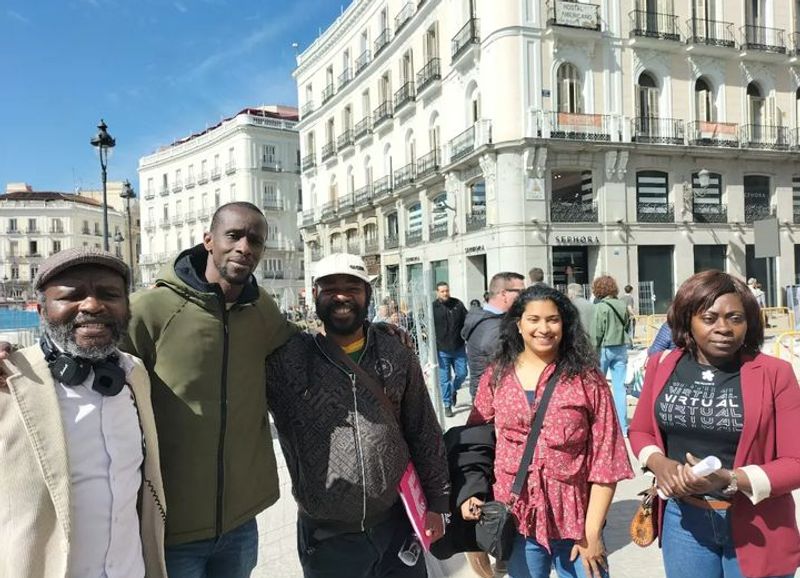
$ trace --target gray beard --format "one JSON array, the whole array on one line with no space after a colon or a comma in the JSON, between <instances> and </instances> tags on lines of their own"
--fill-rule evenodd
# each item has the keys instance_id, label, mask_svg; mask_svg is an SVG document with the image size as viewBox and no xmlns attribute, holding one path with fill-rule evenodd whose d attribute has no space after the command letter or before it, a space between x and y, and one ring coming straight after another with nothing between
<instances>
[{"instance_id":1,"label":"gray beard","mask_svg":"<svg viewBox=\"0 0 800 578\"><path fill-rule=\"evenodd\" d=\"M118 352L118 346L125 332L124 330L117 327L112 328L113 336L111 343L104 346L95 346L87 348L80 347L76 342L74 338L74 323L62 324L61 325L52 323L42 314L40 323L42 331L51 339L53 343L65 353L77 357L83 358L93 362L105 360L109 356Z\"/></svg>"}]
</instances>

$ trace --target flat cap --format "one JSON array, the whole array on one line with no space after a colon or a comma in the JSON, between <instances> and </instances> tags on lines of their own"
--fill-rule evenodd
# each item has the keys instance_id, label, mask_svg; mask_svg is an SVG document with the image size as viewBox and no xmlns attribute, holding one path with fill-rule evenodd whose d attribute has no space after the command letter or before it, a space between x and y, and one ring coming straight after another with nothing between
<instances>
[{"instance_id":1,"label":"flat cap","mask_svg":"<svg viewBox=\"0 0 800 578\"><path fill-rule=\"evenodd\" d=\"M119 274L125 279L126 288L130 283L130 270L128 266L123 260L108 252L86 247L76 247L63 250L52 255L42 262L39 268L38 273L34 281L34 290L41 290L46 283L61 273L71 268L84 265L96 265L108 268Z\"/></svg>"}]
</instances>

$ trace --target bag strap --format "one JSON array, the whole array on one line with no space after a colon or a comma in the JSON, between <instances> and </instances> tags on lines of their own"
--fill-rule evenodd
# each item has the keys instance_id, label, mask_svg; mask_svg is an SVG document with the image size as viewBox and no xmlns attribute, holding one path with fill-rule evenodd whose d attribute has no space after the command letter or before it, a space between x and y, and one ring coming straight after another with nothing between
<instances>
[{"instance_id":1,"label":"bag strap","mask_svg":"<svg viewBox=\"0 0 800 578\"><path fill-rule=\"evenodd\" d=\"M391 416L396 419L394 406L381 385L376 382L374 378L355 362L337 345L333 343L319 332L314 338L320 348L329 358L342 364L363 384L367 387Z\"/></svg>"},{"instance_id":2,"label":"bag strap","mask_svg":"<svg viewBox=\"0 0 800 578\"><path fill-rule=\"evenodd\" d=\"M504 316L504 314L492 314L491 316L482 318L477 322L472 327L464 339L465 342L469 342L469 340L474 332L480 324L487 320L500 318Z\"/></svg>"},{"instance_id":3,"label":"bag strap","mask_svg":"<svg viewBox=\"0 0 800 578\"><path fill-rule=\"evenodd\" d=\"M601 303L607 305L613 312L617 318L620 322L623 328L626 328L626 323L623 319L622 317L616 309L609 303L605 301L601 301Z\"/></svg>"},{"instance_id":4,"label":"bag strap","mask_svg":"<svg viewBox=\"0 0 800 578\"><path fill-rule=\"evenodd\" d=\"M532 460L545 415L559 376L559 369L557 366L548 380L535 414L529 435L526 442L521 462L511 490L512 500L520 495L528 473L528 468Z\"/></svg>"}]
</instances>

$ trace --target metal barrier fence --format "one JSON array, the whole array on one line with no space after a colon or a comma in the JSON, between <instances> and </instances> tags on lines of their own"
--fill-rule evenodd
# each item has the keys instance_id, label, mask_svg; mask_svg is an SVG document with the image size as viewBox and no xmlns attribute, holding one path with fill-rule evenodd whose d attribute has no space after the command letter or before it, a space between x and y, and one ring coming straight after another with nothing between
<instances>
[{"instance_id":1,"label":"metal barrier fence","mask_svg":"<svg viewBox=\"0 0 800 578\"><path fill-rule=\"evenodd\" d=\"M800 331L793 330L784 332L778 335L775 341L773 352L774 356L787 361L793 364L799 360L800 352Z\"/></svg>"},{"instance_id":2,"label":"metal barrier fence","mask_svg":"<svg viewBox=\"0 0 800 578\"><path fill-rule=\"evenodd\" d=\"M794 330L795 324L795 318L792 310L785 307L766 307L761 309L762 318L764 326L764 330L765 336L771 336L780 335Z\"/></svg>"},{"instance_id":3,"label":"metal barrier fence","mask_svg":"<svg viewBox=\"0 0 800 578\"><path fill-rule=\"evenodd\" d=\"M634 333L632 339L634 346L647 348L651 345L661 325L666 322L666 314L653 314L651 315L639 315L635 316Z\"/></svg>"}]
</instances>

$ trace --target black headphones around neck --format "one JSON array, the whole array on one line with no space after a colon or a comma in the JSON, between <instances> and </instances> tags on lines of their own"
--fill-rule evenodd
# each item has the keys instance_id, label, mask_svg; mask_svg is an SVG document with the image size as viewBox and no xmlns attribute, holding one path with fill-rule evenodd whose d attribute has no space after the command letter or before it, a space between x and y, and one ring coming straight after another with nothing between
<instances>
[{"instance_id":1,"label":"black headphones around neck","mask_svg":"<svg viewBox=\"0 0 800 578\"><path fill-rule=\"evenodd\" d=\"M92 389L104 396L114 396L121 392L126 383L126 373L118 364L119 359L118 355L111 355L105 359L95 362L65 353L57 349L49 337L44 333L39 342L54 380L71 387L79 385L85 381L93 369L94 373Z\"/></svg>"}]
</instances>

